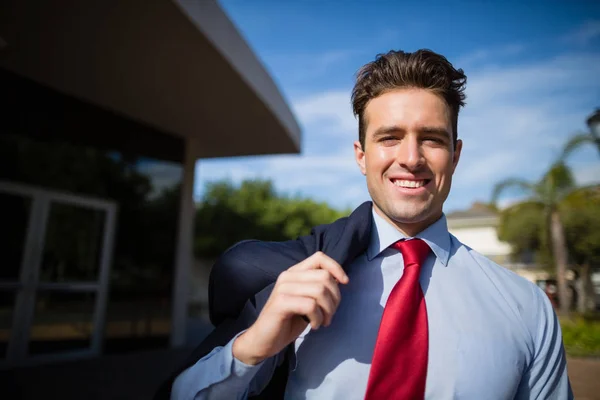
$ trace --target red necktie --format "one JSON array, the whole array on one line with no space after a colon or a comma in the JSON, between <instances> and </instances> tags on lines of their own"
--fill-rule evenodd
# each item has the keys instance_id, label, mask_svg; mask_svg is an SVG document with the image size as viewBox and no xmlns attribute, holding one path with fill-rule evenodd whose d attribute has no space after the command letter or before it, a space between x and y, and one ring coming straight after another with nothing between
<instances>
[{"instance_id":1,"label":"red necktie","mask_svg":"<svg viewBox=\"0 0 600 400\"><path fill-rule=\"evenodd\" d=\"M392 246L403 254L405 267L403 275L391 292L384 309L373 356L365 400L415 400L424 398L428 356L428 326L425 299L419 281L421 266L429 254L430 248L425 242L419 239L395 242Z\"/></svg>"}]
</instances>

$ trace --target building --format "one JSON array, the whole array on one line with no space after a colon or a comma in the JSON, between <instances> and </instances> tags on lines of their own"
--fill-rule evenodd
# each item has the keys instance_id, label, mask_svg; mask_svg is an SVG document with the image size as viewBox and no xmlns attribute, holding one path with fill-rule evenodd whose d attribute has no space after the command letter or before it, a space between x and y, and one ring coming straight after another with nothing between
<instances>
[{"instance_id":1,"label":"building","mask_svg":"<svg viewBox=\"0 0 600 400\"><path fill-rule=\"evenodd\" d=\"M551 277L548 272L539 269L531 262L513 262L511 255L511 248L509 244L501 241L498 237L497 228L499 221L499 215L484 204L478 203L474 203L470 209L463 211L457 211L447 214L448 230L462 242L498 264L510 269L534 283L547 280Z\"/></svg>"},{"instance_id":2,"label":"building","mask_svg":"<svg viewBox=\"0 0 600 400\"><path fill-rule=\"evenodd\" d=\"M27 2L8 0L0 4L0 221L0 366L10 368L127 351L181 346L185 340L189 278L192 261L193 189L196 161L203 158L300 152L301 133L298 123L275 83L215 0L127 1L60 1Z\"/></svg>"},{"instance_id":3,"label":"building","mask_svg":"<svg viewBox=\"0 0 600 400\"><path fill-rule=\"evenodd\" d=\"M554 275L550 271L541 268L533 262L533 257L522 257L516 262L511 255L511 249L509 244L498 239L497 228L500 219L497 214L484 204L476 203L468 210L449 213L447 217L449 231L463 243L497 263L511 270L539 286L553 298L558 294ZM587 301L590 307L598 309L600 305L600 268L592 265L590 276L589 289L590 297ZM570 285L573 289L573 295L577 297L576 287L585 283L585 281L575 279L577 274L572 269L567 276ZM577 303L577 299L574 299L574 307Z\"/></svg>"},{"instance_id":4,"label":"building","mask_svg":"<svg viewBox=\"0 0 600 400\"><path fill-rule=\"evenodd\" d=\"M511 250L510 245L499 240L497 235L498 215L483 204L475 203L469 210L452 212L447 215L447 220L449 231L461 241L497 263L502 264L510 263Z\"/></svg>"}]
</instances>

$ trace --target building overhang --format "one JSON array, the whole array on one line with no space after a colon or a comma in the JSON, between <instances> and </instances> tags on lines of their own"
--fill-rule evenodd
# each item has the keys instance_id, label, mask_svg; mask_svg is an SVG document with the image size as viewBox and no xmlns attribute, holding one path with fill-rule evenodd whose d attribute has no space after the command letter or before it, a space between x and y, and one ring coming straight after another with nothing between
<instances>
[{"instance_id":1,"label":"building overhang","mask_svg":"<svg viewBox=\"0 0 600 400\"><path fill-rule=\"evenodd\" d=\"M192 139L194 155L199 158L270 154L296 153L300 151L300 128L288 105L270 76L218 4L214 0L189 1L179 0L150 2L141 0L121 1L116 0L27 2L10 0L0 4L0 69L19 76L76 99L175 138ZM136 146L144 147L143 129Z\"/></svg>"}]
</instances>

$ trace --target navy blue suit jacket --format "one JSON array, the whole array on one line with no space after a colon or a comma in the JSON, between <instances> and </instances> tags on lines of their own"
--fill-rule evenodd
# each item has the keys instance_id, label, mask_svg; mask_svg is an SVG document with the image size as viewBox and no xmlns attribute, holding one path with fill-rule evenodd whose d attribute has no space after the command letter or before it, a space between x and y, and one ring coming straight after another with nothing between
<instances>
[{"instance_id":1,"label":"navy blue suit jacket","mask_svg":"<svg viewBox=\"0 0 600 400\"><path fill-rule=\"evenodd\" d=\"M330 224L318 226L312 229L311 234L291 241L280 242L246 241L240 242L229 249L218 259L211 272L209 283L209 313L211 321L215 328L211 333L192 353L184 364L168 381L164 383L155 396L156 400L169 400L171 386L175 377L218 346L224 346L238 333L252 325L260 313L261 305L257 305L254 295L273 286L279 274L318 251L321 251L338 262L344 268L367 249L370 238L372 219L372 202L365 202L348 217L342 218ZM282 399L287 381L288 369L288 362L284 362L275 371L270 383L256 399Z\"/></svg>"}]
</instances>

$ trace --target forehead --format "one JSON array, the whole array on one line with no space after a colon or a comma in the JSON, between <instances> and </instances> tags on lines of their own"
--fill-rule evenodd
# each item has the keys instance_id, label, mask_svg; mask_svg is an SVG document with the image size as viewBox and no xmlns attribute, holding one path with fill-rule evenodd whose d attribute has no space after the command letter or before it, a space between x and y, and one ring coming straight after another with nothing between
<instances>
[{"instance_id":1,"label":"forehead","mask_svg":"<svg viewBox=\"0 0 600 400\"><path fill-rule=\"evenodd\" d=\"M421 127L430 127L443 128L450 132L452 128L449 105L438 95L425 89L418 89L408 88L389 91L369 101L364 112L367 134L383 126L394 126L407 130L415 129Z\"/></svg>"}]
</instances>

